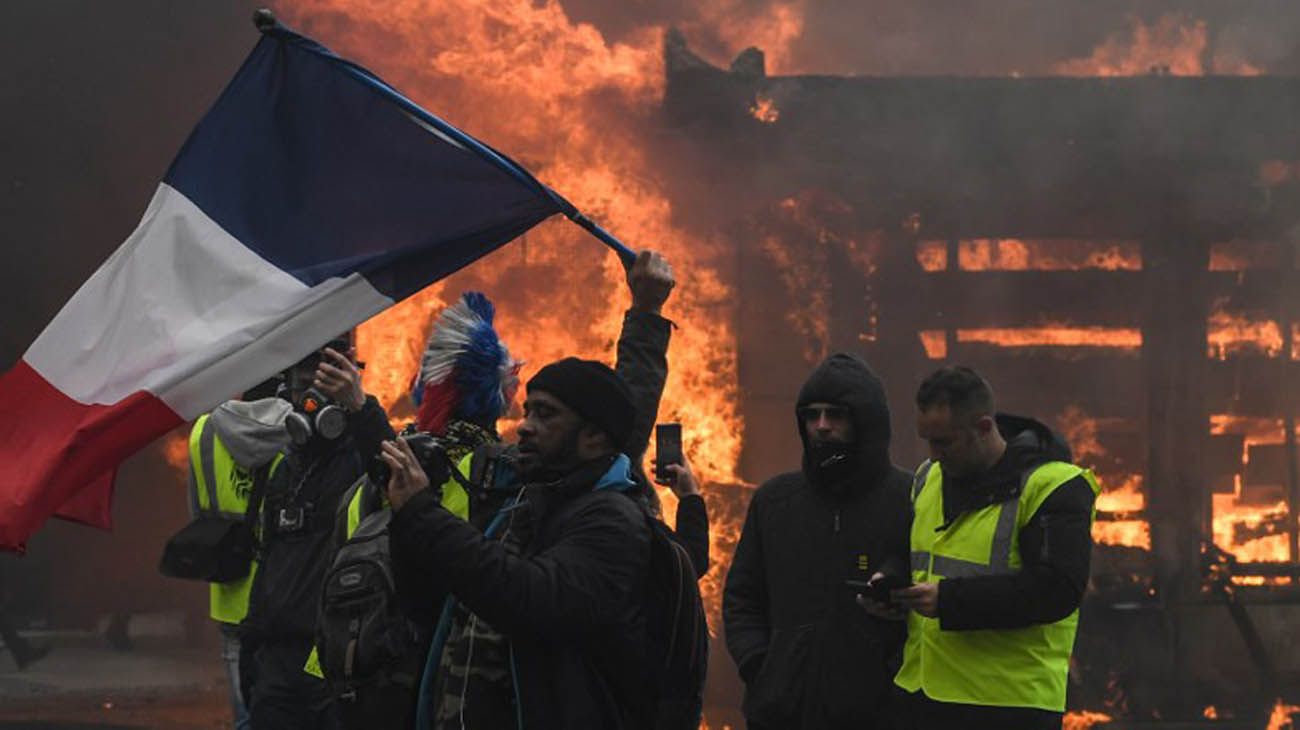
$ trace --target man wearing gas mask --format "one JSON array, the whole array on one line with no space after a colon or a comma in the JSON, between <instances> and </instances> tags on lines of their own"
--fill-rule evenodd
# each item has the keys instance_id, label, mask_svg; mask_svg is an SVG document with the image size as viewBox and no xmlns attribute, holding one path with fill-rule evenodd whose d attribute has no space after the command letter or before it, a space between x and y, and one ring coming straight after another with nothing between
<instances>
[{"instance_id":1,"label":"man wearing gas mask","mask_svg":"<svg viewBox=\"0 0 1300 730\"><path fill-rule=\"evenodd\" d=\"M812 373L798 395L795 420L804 446L801 470L771 478L754 492L724 590L723 613L728 648L746 685L743 709L750 730L857 728L864 730L888 727L891 681L901 654L905 631L898 622L864 615L855 601L874 573L907 574L910 476L890 463L890 414L882 384L862 359L843 353L830 356Z\"/></svg>"},{"instance_id":2,"label":"man wearing gas mask","mask_svg":"<svg viewBox=\"0 0 1300 730\"><path fill-rule=\"evenodd\" d=\"M273 730L331 728L336 726L325 683L303 672L303 664L311 651L324 573L333 555L334 518L342 495L359 478L384 441L395 437L386 415L374 397L364 394L350 331L288 369L278 395L291 403L293 410L285 422L292 442L283 464L268 481L262 509L260 566L251 593L249 612L243 626L244 681L253 730Z\"/></svg>"}]
</instances>

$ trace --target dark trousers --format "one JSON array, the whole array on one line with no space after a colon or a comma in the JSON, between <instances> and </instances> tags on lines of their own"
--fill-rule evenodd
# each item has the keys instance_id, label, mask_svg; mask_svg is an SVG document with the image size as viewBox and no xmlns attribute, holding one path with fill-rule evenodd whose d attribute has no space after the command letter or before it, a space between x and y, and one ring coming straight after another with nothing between
<instances>
[{"instance_id":1,"label":"dark trousers","mask_svg":"<svg viewBox=\"0 0 1300 730\"><path fill-rule=\"evenodd\" d=\"M932 700L919 691L906 696L907 717L905 727L909 730L953 730L958 727L964 730L1062 730L1062 713L1030 708L998 707L945 703Z\"/></svg>"},{"instance_id":2,"label":"dark trousers","mask_svg":"<svg viewBox=\"0 0 1300 730\"><path fill-rule=\"evenodd\" d=\"M252 676L249 709L252 730L337 730L339 726L335 714L335 709L324 681L306 673L303 668L312 647L309 641L271 641L259 645L254 656L255 668Z\"/></svg>"}]
</instances>

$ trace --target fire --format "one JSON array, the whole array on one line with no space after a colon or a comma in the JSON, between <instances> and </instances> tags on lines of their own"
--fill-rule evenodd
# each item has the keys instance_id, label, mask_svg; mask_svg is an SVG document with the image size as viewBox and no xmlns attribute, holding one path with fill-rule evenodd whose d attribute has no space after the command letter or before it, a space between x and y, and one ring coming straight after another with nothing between
<instances>
[{"instance_id":1,"label":"fire","mask_svg":"<svg viewBox=\"0 0 1300 730\"><path fill-rule=\"evenodd\" d=\"M183 473L188 472L190 460L188 430L180 429L173 432L163 439L163 455L167 463L173 468Z\"/></svg>"},{"instance_id":2,"label":"fire","mask_svg":"<svg viewBox=\"0 0 1300 730\"><path fill-rule=\"evenodd\" d=\"M1286 527L1288 518L1285 501L1274 500L1260 504L1243 502L1242 480L1239 476L1235 493L1212 495L1213 525L1214 542L1244 562L1277 562L1290 559ZM1285 431L1281 419L1236 416L1228 414L1212 414L1210 420L1210 433L1215 434L1241 434L1243 438L1243 462L1248 463L1251 445L1274 445L1284 443ZM1251 582L1243 579L1238 583Z\"/></svg>"},{"instance_id":3,"label":"fire","mask_svg":"<svg viewBox=\"0 0 1300 730\"><path fill-rule=\"evenodd\" d=\"M643 150L638 125L656 109L663 90L662 29L645 27L621 43L608 43L593 26L572 22L558 2L452 0L443 4L393 3L380 12L348 0L294 4L282 10L286 20L375 70L420 103L523 161L540 177L633 246L656 248L669 256L681 283L665 314L678 322L670 355L671 372L659 418L686 424L693 464L703 480L733 482L743 428L736 411L736 361L731 311L732 289L719 274L720 245L676 227L661 179ZM515 355L526 359L525 380L543 364L564 355L578 355L610 361L626 299L621 265L594 241L566 221L541 225L525 238L362 326L359 339L362 358L368 362L366 386L400 414L429 322L437 308L467 288L482 288L499 303L498 328ZM767 44L769 58L802 24L791 5L770 26L756 16L742 23L742 31Z\"/></svg>"},{"instance_id":4,"label":"fire","mask_svg":"<svg viewBox=\"0 0 1300 730\"><path fill-rule=\"evenodd\" d=\"M927 358L934 360L941 360L947 358L947 335L945 330L925 330L918 333L918 336L925 351Z\"/></svg>"},{"instance_id":5,"label":"fire","mask_svg":"<svg viewBox=\"0 0 1300 730\"><path fill-rule=\"evenodd\" d=\"M1095 48L1089 57L1070 60L1055 66L1056 73L1068 76L1137 76L1151 74L1183 76L1200 76L1207 73L1251 76L1263 73L1263 69L1245 61L1230 48L1217 48L1208 66L1204 61L1209 40L1206 23L1178 13L1165 14L1152 24L1147 24L1132 16L1128 31L1113 34Z\"/></svg>"},{"instance_id":6,"label":"fire","mask_svg":"<svg viewBox=\"0 0 1300 730\"><path fill-rule=\"evenodd\" d=\"M930 272L943 271L948 268L948 255L946 241L921 241L916 244L916 258L923 271Z\"/></svg>"},{"instance_id":7,"label":"fire","mask_svg":"<svg viewBox=\"0 0 1300 730\"><path fill-rule=\"evenodd\" d=\"M1209 704L1203 711L1203 717L1207 719L1218 719L1218 712L1215 706Z\"/></svg>"},{"instance_id":8,"label":"fire","mask_svg":"<svg viewBox=\"0 0 1300 730\"><path fill-rule=\"evenodd\" d=\"M1143 339L1141 329L1088 326L1071 326L1063 324L1049 324L1044 326L1016 328L959 329L956 333L957 342L990 344L1005 347L1099 347L1135 350L1141 347Z\"/></svg>"},{"instance_id":9,"label":"fire","mask_svg":"<svg viewBox=\"0 0 1300 730\"><path fill-rule=\"evenodd\" d=\"M1283 348L1283 336L1278 322L1270 319L1255 320L1226 310L1220 301L1208 319L1207 348L1209 357L1224 360L1230 355L1254 352L1272 358L1280 355Z\"/></svg>"},{"instance_id":10,"label":"fire","mask_svg":"<svg viewBox=\"0 0 1300 730\"><path fill-rule=\"evenodd\" d=\"M1132 474L1119 479L1118 486L1110 487L1111 479L1100 479L1103 490L1096 500L1096 509L1101 512L1114 514L1120 519L1103 520L1099 519L1094 522L1092 533L1094 541L1100 544L1132 547L1147 550L1151 549L1150 521L1136 518L1145 511L1145 495L1142 487L1144 478L1140 475Z\"/></svg>"},{"instance_id":11,"label":"fire","mask_svg":"<svg viewBox=\"0 0 1300 730\"><path fill-rule=\"evenodd\" d=\"M1063 730L1090 730L1095 724L1110 722L1113 718L1109 715L1103 713L1088 711L1077 711L1064 714L1062 726Z\"/></svg>"},{"instance_id":12,"label":"fire","mask_svg":"<svg viewBox=\"0 0 1300 730\"><path fill-rule=\"evenodd\" d=\"M749 112L751 116L761 122L769 124L775 123L780 118L780 111L777 107L773 99L765 95L760 94L756 96L754 101L749 108Z\"/></svg>"},{"instance_id":13,"label":"fire","mask_svg":"<svg viewBox=\"0 0 1300 730\"><path fill-rule=\"evenodd\" d=\"M826 357L830 342L830 294L831 288L825 263L824 247L818 245L813 256L801 256L785 243L780 236L765 236L762 241L762 251L774 264L789 298L789 305L785 317L796 333L802 335L805 343L803 357L809 363L815 363Z\"/></svg>"},{"instance_id":14,"label":"fire","mask_svg":"<svg viewBox=\"0 0 1300 730\"><path fill-rule=\"evenodd\" d=\"M1289 705L1285 704L1279 699L1276 703L1270 715L1267 730L1294 730L1295 727L1293 719L1293 715L1300 712L1300 706Z\"/></svg>"},{"instance_id":15,"label":"fire","mask_svg":"<svg viewBox=\"0 0 1300 730\"><path fill-rule=\"evenodd\" d=\"M1117 271L1135 271L1143 269L1140 243L1132 241L1109 242L1067 239L1040 240L1000 239L973 239L959 242L958 259L960 269L971 271L1079 270L1094 269Z\"/></svg>"}]
</instances>

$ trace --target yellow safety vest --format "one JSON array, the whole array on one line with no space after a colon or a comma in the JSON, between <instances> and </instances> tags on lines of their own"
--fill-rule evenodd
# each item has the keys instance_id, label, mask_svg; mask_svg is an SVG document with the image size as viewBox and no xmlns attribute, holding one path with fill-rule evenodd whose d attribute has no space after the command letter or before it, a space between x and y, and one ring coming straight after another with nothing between
<instances>
[{"instance_id":1,"label":"yellow safety vest","mask_svg":"<svg viewBox=\"0 0 1300 730\"><path fill-rule=\"evenodd\" d=\"M253 473L236 463L225 446L209 426L209 416L205 414L194 423L189 440L190 465L194 477L191 499L200 513L217 513L232 519L243 519L253 484ZM220 622L234 624L241 622L248 612L250 592L257 566L255 560L247 576L227 583L210 583L210 616ZM283 458L283 454L277 454L271 464L269 474L274 472Z\"/></svg>"},{"instance_id":2,"label":"yellow safety vest","mask_svg":"<svg viewBox=\"0 0 1300 730\"><path fill-rule=\"evenodd\" d=\"M922 689L929 698L942 702L1064 711L1069 661L1077 630L1078 610L1058 622L1004 630L942 631L939 620L909 613L903 664L894 681L909 693ZM913 583L939 582L946 578L989 576L1017 573L1022 567L1018 535L1047 498L1060 486L1082 475L1096 495L1100 489L1091 471L1065 462L1049 462L1029 472L1018 497L963 514L944 529L941 467L926 462L918 471L913 496L915 514L911 530L911 572Z\"/></svg>"}]
</instances>

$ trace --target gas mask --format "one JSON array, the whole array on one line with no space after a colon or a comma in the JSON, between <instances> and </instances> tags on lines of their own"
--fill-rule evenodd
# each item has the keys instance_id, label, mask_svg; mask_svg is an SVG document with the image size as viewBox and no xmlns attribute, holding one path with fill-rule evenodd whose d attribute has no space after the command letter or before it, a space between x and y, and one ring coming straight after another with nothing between
<instances>
[{"instance_id":1,"label":"gas mask","mask_svg":"<svg viewBox=\"0 0 1300 730\"><path fill-rule=\"evenodd\" d=\"M303 447L317 437L326 441L337 440L344 432L347 425L347 412L311 385L321 353L316 352L284 373L284 381L277 394L281 398L290 402L294 410L285 418L285 428L293 444Z\"/></svg>"}]
</instances>

